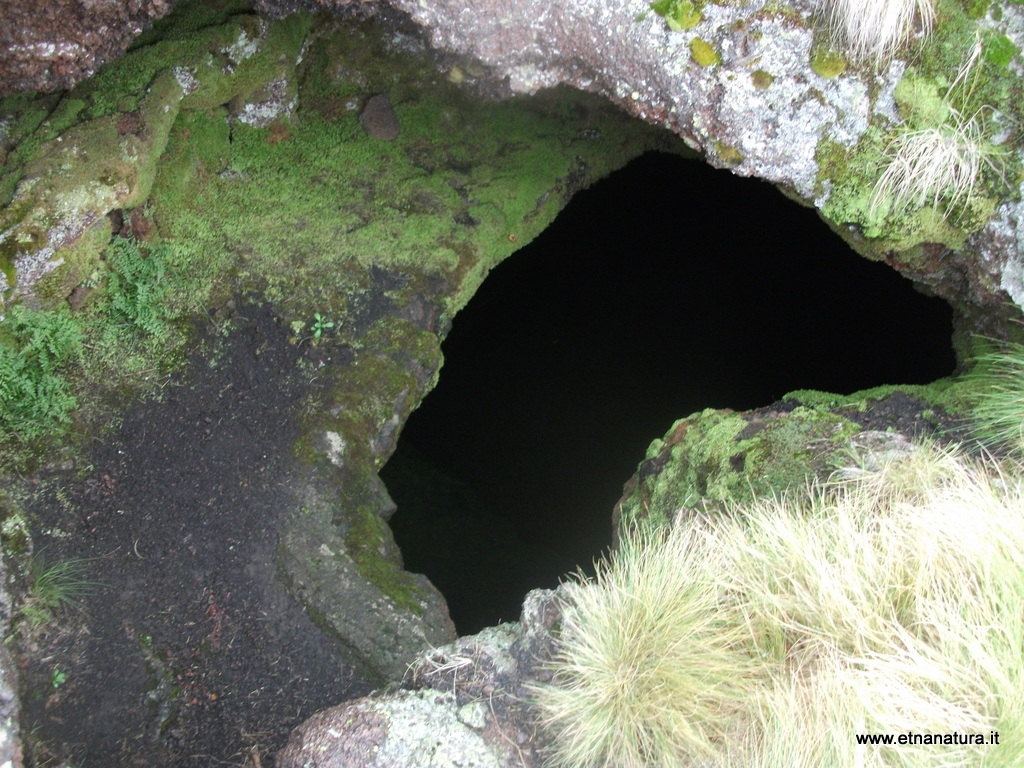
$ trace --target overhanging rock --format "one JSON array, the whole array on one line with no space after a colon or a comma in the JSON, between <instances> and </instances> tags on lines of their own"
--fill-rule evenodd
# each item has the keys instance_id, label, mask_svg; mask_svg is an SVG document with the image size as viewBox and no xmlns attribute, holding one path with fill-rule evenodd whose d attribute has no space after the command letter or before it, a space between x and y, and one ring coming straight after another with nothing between
<instances>
[{"instance_id":1,"label":"overhanging rock","mask_svg":"<svg viewBox=\"0 0 1024 768\"><path fill-rule=\"evenodd\" d=\"M1024 49L1024 15L1018 5L1000 7L981 19L945 19L931 41L916 40L879 70L847 61L829 45L817 4L804 0L781 5L760 0L738 4L693 3L699 19L691 28L674 31L644 0L573 0L554 4L538 0L392 0L428 30L434 46L477 61L513 92L532 92L562 83L605 96L635 117L670 128L715 166L769 181L800 202L812 206L862 255L889 263L929 291L950 301L960 311L963 327L997 333L1024 305L1024 209L1021 205L1020 151L1001 134L990 137L1004 167L992 187L978 192L963 210L939 212L928 206L904 215L876 216L871 193L887 161L887 141L909 127L920 110L920 93L940 101L978 41L995 41L1007 51ZM999 124L1011 125L1020 102L1021 55L1015 54L995 65L995 42L985 48L980 78L993 78L985 88Z\"/></svg>"},{"instance_id":2,"label":"overhanging rock","mask_svg":"<svg viewBox=\"0 0 1024 768\"><path fill-rule=\"evenodd\" d=\"M658 9L673 17L670 23L643 0L574 0L553 4L538 0L389 0L427 30L452 79L485 94L530 93L562 83L600 95L640 119L669 128L718 167L771 182L802 204L815 207L843 238L868 259L883 260L930 292L950 301L958 310L961 331L1007 336L1024 303L1024 174L1020 140L1024 36L1024 12L1018 4L987 3L984 10L955 3L945 6L933 35L925 40L919 32L880 66L858 63L831 44L822 17L825 4L807 0L779 4L758 0L737 4L688 2ZM950 108L963 117L978 119L986 159L980 179L965 200L879 210L875 187L893 153L893 139L922 127L956 128ZM373 14L386 4L351 0L258 0L256 9L279 17L300 10L329 10L345 14ZM8 63L11 78L30 65L20 60ZM23 26L43 21L29 14L18 22ZM959 71L973 61L970 78L958 78ZM676 7L689 9L683 19Z\"/></svg>"}]
</instances>

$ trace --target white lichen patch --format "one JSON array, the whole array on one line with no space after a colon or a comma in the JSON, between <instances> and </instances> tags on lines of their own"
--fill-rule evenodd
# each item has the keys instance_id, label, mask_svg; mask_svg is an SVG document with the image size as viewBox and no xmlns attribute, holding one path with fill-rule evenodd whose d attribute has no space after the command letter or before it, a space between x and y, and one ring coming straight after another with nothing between
<instances>
[{"instance_id":1,"label":"white lichen patch","mask_svg":"<svg viewBox=\"0 0 1024 768\"><path fill-rule=\"evenodd\" d=\"M290 89L287 78L282 77L273 81L259 91L260 97L243 105L236 118L239 122L255 127L267 127L276 120L291 114L297 102L295 95Z\"/></svg>"},{"instance_id":2,"label":"white lichen patch","mask_svg":"<svg viewBox=\"0 0 1024 768\"><path fill-rule=\"evenodd\" d=\"M373 766L430 765L469 768L499 768L502 763L480 735L461 721L455 697L450 693L428 689L412 692L402 692L388 699L371 703L369 708L384 717L388 725L386 738L378 747L374 756Z\"/></svg>"},{"instance_id":3,"label":"white lichen patch","mask_svg":"<svg viewBox=\"0 0 1024 768\"><path fill-rule=\"evenodd\" d=\"M1000 282L1000 288L1006 292L1020 309L1024 312L1024 263L1018 260L1008 262L1003 269ZM1024 249L1024 243L1021 243L1021 248Z\"/></svg>"},{"instance_id":4,"label":"white lichen patch","mask_svg":"<svg viewBox=\"0 0 1024 768\"><path fill-rule=\"evenodd\" d=\"M458 718L462 723L475 730L483 730L487 724L487 717L488 709L486 704L481 701L474 701L466 704L458 709Z\"/></svg>"},{"instance_id":5,"label":"white lichen patch","mask_svg":"<svg viewBox=\"0 0 1024 768\"><path fill-rule=\"evenodd\" d=\"M1003 229L1007 238L1015 241L1015 248L1009 248L1005 251L1008 257L1003 265L1000 280L1000 288L1007 293L1018 307L1024 312L1024 199L1024 183L1020 189L1020 197L1016 202L1003 205L990 225Z\"/></svg>"},{"instance_id":6,"label":"white lichen patch","mask_svg":"<svg viewBox=\"0 0 1024 768\"><path fill-rule=\"evenodd\" d=\"M179 66L172 69L173 73L177 81L181 87L184 95L188 95L192 93L200 87L200 83L193 70L189 68Z\"/></svg>"},{"instance_id":7,"label":"white lichen patch","mask_svg":"<svg viewBox=\"0 0 1024 768\"><path fill-rule=\"evenodd\" d=\"M1021 183L1017 200L1000 205L984 228L972 237L972 248L977 257L976 261L987 280L999 286L1020 310L1024 312L1024 183Z\"/></svg>"},{"instance_id":8,"label":"white lichen patch","mask_svg":"<svg viewBox=\"0 0 1024 768\"><path fill-rule=\"evenodd\" d=\"M894 94L897 86L902 78L906 68L906 62L896 59L889 63L887 72L875 78L873 85L874 93L874 99L872 103L872 115L882 118L892 124L897 124L903 121L897 107Z\"/></svg>"},{"instance_id":9,"label":"white lichen patch","mask_svg":"<svg viewBox=\"0 0 1024 768\"><path fill-rule=\"evenodd\" d=\"M326 451L329 461L336 466L340 468L344 466L344 455L346 448L346 442L339 433L329 430L325 432L325 438L327 447Z\"/></svg>"},{"instance_id":10,"label":"white lichen patch","mask_svg":"<svg viewBox=\"0 0 1024 768\"><path fill-rule=\"evenodd\" d=\"M249 36L245 30L241 30L237 39L229 46L222 50L224 54L235 67L259 52L266 32L267 24L265 20L260 19L259 35L254 38Z\"/></svg>"},{"instance_id":11,"label":"white lichen patch","mask_svg":"<svg viewBox=\"0 0 1024 768\"><path fill-rule=\"evenodd\" d=\"M708 147L727 146L733 153L732 167L739 175L751 175L786 183L804 197L812 198L819 171L815 155L817 143L824 138L848 147L855 145L868 127L872 108L868 82L855 74L828 79L813 73L808 66L811 57L812 31L782 17L753 18L741 31L731 28L732 15L717 7L708 14L708 25L717 20L718 26L705 30L699 24L695 31L704 34L722 57L722 64L704 69L713 81L703 87L718 98L700 100L695 112ZM767 87L759 87L753 72L760 72L772 78Z\"/></svg>"}]
</instances>

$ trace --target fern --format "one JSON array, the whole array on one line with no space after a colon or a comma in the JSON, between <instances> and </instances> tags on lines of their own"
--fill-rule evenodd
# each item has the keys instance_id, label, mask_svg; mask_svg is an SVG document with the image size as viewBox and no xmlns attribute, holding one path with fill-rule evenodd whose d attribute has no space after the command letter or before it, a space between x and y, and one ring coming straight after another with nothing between
<instances>
[{"instance_id":1,"label":"fern","mask_svg":"<svg viewBox=\"0 0 1024 768\"><path fill-rule=\"evenodd\" d=\"M115 237L111 244L107 260L111 268L107 288L110 312L115 319L135 326L147 334L160 337L167 332L168 316L165 301L169 288L165 279L166 259L171 247L164 245L156 245L144 253L135 239Z\"/></svg>"},{"instance_id":2,"label":"fern","mask_svg":"<svg viewBox=\"0 0 1024 768\"><path fill-rule=\"evenodd\" d=\"M81 329L65 310L35 311L16 304L10 311L2 327L3 334L0 340L0 426L5 434L12 434L24 439L31 439L55 430L58 426L70 420L69 412L78 404L64 375L69 368L80 361L82 346Z\"/></svg>"}]
</instances>

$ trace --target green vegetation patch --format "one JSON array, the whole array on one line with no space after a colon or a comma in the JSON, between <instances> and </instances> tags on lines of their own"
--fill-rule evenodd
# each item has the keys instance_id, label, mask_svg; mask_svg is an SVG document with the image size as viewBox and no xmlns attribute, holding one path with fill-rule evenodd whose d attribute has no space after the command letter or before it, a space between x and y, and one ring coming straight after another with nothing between
<instances>
[{"instance_id":1,"label":"green vegetation patch","mask_svg":"<svg viewBox=\"0 0 1024 768\"><path fill-rule=\"evenodd\" d=\"M562 91L539 98L486 102L475 101L446 81L422 85L423 59L382 51L377 31L367 25L351 33L316 37L304 55L297 115L262 129L234 122L224 107L184 112L172 132L152 196L160 233L210 277L230 271L248 288L259 290L280 306L288 321L306 321L315 311L331 317L341 327L360 328L352 300L370 267L420 276L451 289L450 311L459 309L494 265L534 237L552 220L569 194L623 161L628 123L595 99ZM402 130L394 142L371 138L359 124L359 112L370 94L387 91ZM366 62L359 71L352 70L353 61Z\"/></svg>"},{"instance_id":2,"label":"green vegetation patch","mask_svg":"<svg viewBox=\"0 0 1024 768\"><path fill-rule=\"evenodd\" d=\"M1006 35L990 34L986 36L984 43L984 56L986 61L996 67L1005 69L1013 59L1019 52L1018 48Z\"/></svg>"},{"instance_id":3,"label":"green vegetation patch","mask_svg":"<svg viewBox=\"0 0 1024 768\"><path fill-rule=\"evenodd\" d=\"M823 45L817 45L812 53L811 64L811 70L824 79L832 79L844 73L847 67L847 60L843 55Z\"/></svg>"},{"instance_id":4,"label":"green vegetation patch","mask_svg":"<svg viewBox=\"0 0 1024 768\"><path fill-rule=\"evenodd\" d=\"M360 575L394 601L397 606L410 611L418 616L422 615L423 607L420 601L421 591L412 576L401 568L397 562L385 557L382 553L395 548L387 522L371 512L364 509L350 525L345 538L346 551L355 564Z\"/></svg>"},{"instance_id":5,"label":"green vegetation patch","mask_svg":"<svg viewBox=\"0 0 1024 768\"><path fill-rule=\"evenodd\" d=\"M691 56L696 63L702 67L708 67L717 65L721 63L721 58L719 53L711 44L699 37L696 37L691 40L689 45Z\"/></svg>"},{"instance_id":6,"label":"green vegetation patch","mask_svg":"<svg viewBox=\"0 0 1024 768\"><path fill-rule=\"evenodd\" d=\"M751 79L755 87L760 90L765 90L771 86L775 78L771 74L764 70L756 70L751 73Z\"/></svg>"},{"instance_id":7,"label":"green vegetation patch","mask_svg":"<svg viewBox=\"0 0 1024 768\"><path fill-rule=\"evenodd\" d=\"M622 532L634 527L658 529L672 521L677 513L709 508L721 511L732 505L806 486L813 479L823 480L849 457L850 439L862 429L851 417L876 406L878 401L898 393L921 401L920 419L929 424L948 425L948 415L962 415L965 423L986 392L1007 393L991 395L993 402L1016 403L1002 409L1010 433L1022 423L1014 420L1020 406L1021 360L1014 357L1015 348L982 351L981 362L971 375L942 379L927 385L884 385L844 395L810 390L791 391L782 398L785 408L741 414L709 409L678 421L664 438L653 442L633 479L628 483L619 509Z\"/></svg>"},{"instance_id":8,"label":"green vegetation patch","mask_svg":"<svg viewBox=\"0 0 1024 768\"><path fill-rule=\"evenodd\" d=\"M165 278L169 253L173 250L167 245L158 245L151 248L144 248L134 239L117 236L112 241L108 258L110 269L107 286L110 315L115 322L124 322L135 326L144 333L159 335L166 332L169 310L166 300L169 284Z\"/></svg>"},{"instance_id":9,"label":"green vegetation patch","mask_svg":"<svg viewBox=\"0 0 1024 768\"><path fill-rule=\"evenodd\" d=\"M1019 465L977 461L926 444L873 470L855 466L840 478L733 505L722 515L683 514L670 530L630 533L590 579L565 589L562 622L548 682L531 686L539 718L552 740L551 757L560 766L672 766L857 765L866 755L849 733L881 733L894 727L923 734L945 734L953 701L958 721L967 724L959 739L872 747L870 762L879 768L929 768L940 749L948 766L1020 765L1024 757L1020 615L1024 608L1024 492ZM818 729L819 737L807 739L808 724Z\"/></svg>"},{"instance_id":10,"label":"green vegetation patch","mask_svg":"<svg viewBox=\"0 0 1024 768\"><path fill-rule=\"evenodd\" d=\"M1020 134L1013 126L1021 124L1024 95L1021 81L1007 66L1017 54L1014 44L999 33L980 30L974 18L985 13L980 5L938 0L936 28L909 64L894 94L903 124L893 125L879 116L854 148L840 149L823 142L818 146L819 178L830 190L823 212L831 221L857 225L878 251L896 250L915 258L914 249L924 243L939 243L953 249L961 249L968 236L986 224L1001 199L1014 195L1024 177L1020 156Z\"/></svg>"},{"instance_id":11,"label":"green vegetation patch","mask_svg":"<svg viewBox=\"0 0 1024 768\"><path fill-rule=\"evenodd\" d=\"M970 408L976 434L996 450L1011 452L1018 456L1024 456L1024 345L1017 343L992 345L975 359L976 364L966 379L971 386L969 396Z\"/></svg>"},{"instance_id":12,"label":"green vegetation patch","mask_svg":"<svg viewBox=\"0 0 1024 768\"><path fill-rule=\"evenodd\" d=\"M621 528L626 531L635 524L656 528L669 524L679 510L722 505L780 491L801 484L827 468L830 455L861 428L841 416L823 410L801 407L789 412L778 412L752 422L742 415L710 409L677 422L666 438L652 443L638 472L639 481L631 481L620 504Z\"/></svg>"},{"instance_id":13,"label":"green vegetation patch","mask_svg":"<svg viewBox=\"0 0 1024 768\"><path fill-rule=\"evenodd\" d=\"M83 405L152 381L178 358L191 318L207 316L234 294L254 293L268 299L289 326L304 330L317 315L335 324L318 342L361 348L364 336L389 317L430 309L432 327L440 328L467 302L491 268L540 233L572 195L647 148L669 149L679 143L663 131L638 124L597 98L561 89L530 98L484 101L438 77L425 50L395 48L387 30L370 22L317 25L313 17L298 13L278 22L240 13L228 2L213 16L224 24L210 28L185 5L174 23L59 99L13 101L3 117L4 185L31 174L35 192L26 192L0 213L4 224L17 223L23 237L8 239L6 264L47 239L65 210L86 211L94 225L58 255L66 262L36 285L46 306L75 305L69 316L90 351L79 367L65 366L47 375L67 379L55 392L74 393ZM402 131L394 142L373 138L358 123L361 108L375 93L387 93ZM278 83L295 103L262 128L240 121L248 105L265 97L267 83ZM124 237L127 229L111 220L133 220L145 218L139 239ZM45 411L66 420L69 411L59 407ZM422 396L417 384L407 397Z\"/></svg>"},{"instance_id":14,"label":"green vegetation patch","mask_svg":"<svg viewBox=\"0 0 1024 768\"><path fill-rule=\"evenodd\" d=\"M55 433L70 422L70 412L78 403L64 374L80 361L83 353L81 329L71 318L68 310L32 310L19 305L12 308L0 326L0 427L5 439L28 440Z\"/></svg>"},{"instance_id":15,"label":"green vegetation patch","mask_svg":"<svg viewBox=\"0 0 1024 768\"><path fill-rule=\"evenodd\" d=\"M650 8L665 20L667 26L673 31L678 31L690 29L697 25L702 19L702 2L694 2L690 0L660 0L650 4Z\"/></svg>"}]
</instances>

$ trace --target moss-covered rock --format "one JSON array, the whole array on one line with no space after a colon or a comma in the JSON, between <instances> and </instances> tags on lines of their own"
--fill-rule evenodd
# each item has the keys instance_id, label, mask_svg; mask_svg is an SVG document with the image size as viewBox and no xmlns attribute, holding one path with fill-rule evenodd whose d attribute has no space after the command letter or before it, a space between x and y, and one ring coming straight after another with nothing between
<instances>
[{"instance_id":1,"label":"moss-covered rock","mask_svg":"<svg viewBox=\"0 0 1024 768\"><path fill-rule=\"evenodd\" d=\"M866 61L839 47L819 4L808 0L779 4L658 2L646 14L629 4L611 4L596 12L585 3L546 4L539 0L519 0L466 16L461 0L393 0L431 30L434 43L460 55L479 57L516 91L530 92L562 82L601 94L639 118L670 127L717 166L773 182L788 196L819 210L836 232L864 257L884 261L954 305L964 327L986 323L985 332L1008 337L1024 306L1024 241L1021 237L1022 153L1017 125L1021 124L1022 8L1019 3L966 3L959 0L938 0L933 34L896 35L897 43L877 61ZM924 195L893 196L894 185L878 185L887 167L910 168L917 179L947 172L962 181L969 158L955 171L957 144L980 164L971 184L939 182ZM893 161L909 135L935 128L944 140L930 144L932 168Z\"/></svg>"},{"instance_id":2,"label":"moss-covered rock","mask_svg":"<svg viewBox=\"0 0 1024 768\"><path fill-rule=\"evenodd\" d=\"M722 510L763 496L781 494L816 480L824 480L836 469L856 463L863 448L856 440L861 432L904 434L911 437L928 436L940 439L956 439L960 415L969 400L970 379L944 380L928 386L880 387L846 396L812 391L792 392L773 406L740 413L708 409L678 421L664 438L653 441L635 475L628 481L614 514L616 532L636 526L659 527L670 524L678 514ZM867 440L864 445L873 445L878 440Z\"/></svg>"},{"instance_id":3,"label":"moss-covered rock","mask_svg":"<svg viewBox=\"0 0 1024 768\"><path fill-rule=\"evenodd\" d=\"M286 528L279 545L279 562L283 580L318 624L361 655L380 676L382 682L400 680L409 662L421 651L451 641L456 635L443 598L424 576L402 571L401 556L381 513L391 504L378 480L374 486L377 499L366 497L361 504L339 492L336 485L311 482L296 490L296 508L286 519Z\"/></svg>"},{"instance_id":4,"label":"moss-covered rock","mask_svg":"<svg viewBox=\"0 0 1024 768\"><path fill-rule=\"evenodd\" d=\"M149 194L156 171L156 159L162 152L182 98L182 88L169 71L153 81L148 93L134 112L88 119L40 146L34 158L25 164L13 200L0 214L0 261L13 265L18 289L28 290L44 276L69 260L69 271L80 278L92 270L104 243L102 218L111 210L142 204Z\"/></svg>"}]
</instances>

